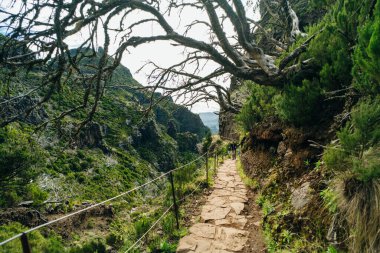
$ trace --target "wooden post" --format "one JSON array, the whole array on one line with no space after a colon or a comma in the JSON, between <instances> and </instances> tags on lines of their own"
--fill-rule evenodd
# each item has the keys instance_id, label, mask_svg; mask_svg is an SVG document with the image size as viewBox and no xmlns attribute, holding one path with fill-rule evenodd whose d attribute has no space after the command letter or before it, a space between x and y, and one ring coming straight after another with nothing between
<instances>
[{"instance_id":1,"label":"wooden post","mask_svg":"<svg viewBox=\"0 0 380 253\"><path fill-rule=\"evenodd\" d=\"M23 233L20 238L21 239L22 249L23 249L23 253L31 253L31 249L29 244L27 234Z\"/></svg>"},{"instance_id":2,"label":"wooden post","mask_svg":"<svg viewBox=\"0 0 380 253\"><path fill-rule=\"evenodd\" d=\"M208 151L206 154L206 185L208 188L209 184L209 171L208 156Z\"/></svg>"},{"instance_id":3,"label":"wooden post","mask_svg":"<svg viewBox=\"0 0 380 253\"><path fill-rule=\"evenodd\" d=\"M179 221L178 208L176 200L174 184L174 181L173 176L171 171L169 174L170 185L171 183L172 195L174 208L174 212L176 220L176 226L178 230L179 228Z\"/></svg>"},{"instance_id":4,"label":"wooden post","mask_svg":"<svg viewBox=\"0 0 380 253\"><path fill-rule=\"evenodd\" d=\"M214 171L216 171L217 163L217 155L215 151L214 158Z\"/></svg>"}]
</instances>

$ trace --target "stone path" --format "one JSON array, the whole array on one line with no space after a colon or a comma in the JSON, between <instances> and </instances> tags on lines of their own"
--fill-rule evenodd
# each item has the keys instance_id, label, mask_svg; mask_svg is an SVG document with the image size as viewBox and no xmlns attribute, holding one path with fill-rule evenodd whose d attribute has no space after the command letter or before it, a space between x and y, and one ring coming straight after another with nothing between
<instances>
[{"instance_id":1,"label":"stone path","mask_svg":"<svg viewBox=\"0 0 380 253\"><path fill-rule=\"evenodd\" d=\"M196 252L211 253L219 253L238 252L242 250L248 239L248 232L244 228L247 222L247 218L242 213L244 206L247 201L247 191L243 183L236 170L236 165L234 160L227 160L219 167L216 177L213 191L208 198L206 203L202 208L200 223L194 224L189 230L190 234L182 238L179 243L177 250L178 253Z\"/></svg>"}]
</instances>

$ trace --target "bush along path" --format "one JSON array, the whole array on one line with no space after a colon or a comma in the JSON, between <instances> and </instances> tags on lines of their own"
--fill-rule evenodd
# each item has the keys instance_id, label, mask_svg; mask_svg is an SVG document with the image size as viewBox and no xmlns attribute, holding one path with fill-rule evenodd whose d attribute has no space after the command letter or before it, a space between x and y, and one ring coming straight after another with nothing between
<instances>
[{"instance_id":1,"label":"bush along path","mask_svg":"<svg viewBox=\"0 0 380 253\"><path fill-rule=\"evenodd\" d=\"M239 176L236 169L236 164L234 160L226 160L218 170L215 180L214 188L202 209L200 222L193 225L189 230L189 234L180 240L177 250L178 253L197 252L239 252L243 251L249 237L249 233L245 228L248 220L243 210L248 200L247 195L247 189Z\"/></svg>"}]
</instances>

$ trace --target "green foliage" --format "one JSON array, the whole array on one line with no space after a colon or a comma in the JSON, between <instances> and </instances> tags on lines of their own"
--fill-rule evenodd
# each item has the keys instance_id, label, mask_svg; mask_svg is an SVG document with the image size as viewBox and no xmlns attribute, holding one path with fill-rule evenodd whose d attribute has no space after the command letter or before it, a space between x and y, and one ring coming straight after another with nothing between
<instances>
[{"instance_id":1,"label":"green foliage","mask_svg":"<svg viewBox=\"0 0 380 253\"><path fill-rule=\"evenodd\" d=\"M367 21L367 22L360 30L357 47L356 47L354 55L354 64L353 73L356 79L354 83L354 87L358 89L361 93L366 94L379 94L380 90L380 3L377 1L372 18Z\"/></svg>"},{"instance_id":2,"label":"green foliage","mask_svg":"<svg viewBox=\"0 0 380 253\"><path fill-rule=\"evenodd\" d=\"M211 133L209 130L206 135L203 139L202 144L202 153L204 153L208 151L210 147L212 142L212 138Z\"/></svg>"},{"instance_id":3,"label":"green foliage","mask_svg":"<svg viewBox=\"0 0 380 253\"><path fill-rule=\"evenodd\" d=\"M174 120L170 120L168 123L167 134L173 138L175 138L176 135L178 131L178 128Z\"/></svg>"},{"instance_id":4,"label":"green foliage","mask_svg":"<svg viewBox=\"0 0 380 253\"><path fill-rule=\"evenodd\" d=\"M162 221L162 229L165 235L172 235L174 231L176 222L174 215L170 213L171 214L166 215L166 216Z\"/></svg>"},{"instance_id":5,"label":"green foliage","mask_svg":"<svg viewBox=\"0 0 380 253\"><path fill-rule=\"evenodd\" d=\"M176 138L175 138L177 142L178 148L180 152L187 152L185 151L196 152L197 150L197 146L198 140L197 135L189 132L185 132L183 133L177 133Z\"/></svg>"},{"instance_id":6,"label":"green foliage","mask_svg":"<svg viewBox=\"0 0 380 253\"><path fill-rule=\"evenodd\" d=\"M26 185L26 198L33 201L33 205L37 206L41 204L47 199L48 195L49 194L45 191L41 190L39 186L37 184L33 183Z\"/></svg>"},{"instance_id":7,"label":"green foliage","mask_svg":"<svg viewBox=\"0 0 380 253\"><path fill-rule=\"evenodd\" d=\"M71 253L106 253L106 246L104 242L100 239L99 239L83 244L83 245L72 248L67 252Z\"/></svg>"},{"instance_id":8,"label":"green foliage","mask_svg":"<svg viewBox=\"0 0 380 253\"><path fill-rule=\"evenodd\" d=\"M269 200L265 200L262 206L263 212L264 217L267 216L273 212L275 211L273 210L275 210L273 205L271 204Z\"/></svg>"},{"instance_id":9,"label":"green foliage","mask_svg":"<svg viewBox=\"0 0 380 253\"><path fill-rule=\"evenodd\" d=\"M309 1L310 5L310 8L313 9L320 9L322 8L324 10L328 10L328 8L332 6L335 1L336 0L311 0Z\"/></svg>"},{"instance_id":10,"label":"green foliage","mask_svg":"<svg viewBox=\"0 0 380 253\"><path fill-rule=\"evenodd\" d=\"M125 221L119 220L121 219L115 218L110 225L110 232L106 239L107 244L117 248L120 248L124 243L125 239L128 234L128 232L125 225Z\"/></svg>"},{"instance_id":11,"label":"green foliage","mask_svg":"<svg viewBox=\"0 0 380 253\"><path fill-rule=\"evenodd\" d=\"M30 181L36 177L40 170L39 166L44 166L44 156L29 134L21 129L16 123L0 129L0 188L4 189L0 192L0 206L11 206L21 199L18 196L23 194L27 189L25 187Z\"/></svg>"},{"instance_id":12,"label":"green foliage","mask_svg":"<svg viewBox=\"0 0 380 253\"><path fill-rule=\"evenodd\" d=\"M335 90L351 85L351 77L352 59L351 52L357 38L358 33L367 18L371 7L372 1L368 0L361 1L351 0L340 0L333 3L328 3L330 11L318 25L310 30L314 33L318 33L314 40L312 40L308 49L307 57L313 57L321 68L320 75L320 83L322 89L329 90Z\"/></svg>"},{"instance_id":13,"label":"green foliage","mask_svg":"<svg viewBox=\"0 0 380 253\"><path fill-rule=\"evenodd\" d=\"M152 224L152 222L151 218L143 216L138 221L134 223L135 234L135 238L136 240L143 236L145 234Z\"/></svg>"},{"instance_id":14,"label":"green foliage","mask_svg":"<svg viewBox=\"0 0 380 253\"><path fill-rule=\"evenodd\" d=\"M328 168L340 171L348 171L354 174L359 180L366 181L380 176L380 159L379 161L380 149L379 145L380 137L380 100L378 98L374 100L365 100L361 102L353 109L350 120L343 129L338 132L339 144L341 145L331 145L324 154L324 159Z\"/></svg>"},{"instance_id":15,"label":"green foliage","mask_svg":"<svg viewBox=\"0 0 380 253\"><path fill-rule=\"evenodd\" d=\"M320 84L319 85L322 89L329 90L335 90L345 86L349 86L352 78L350 74L352 65L352 62L350 54L350 45L346 38L336 26L330 24L319 34L316 37L310 44L309 51L310 56L314 57L321 68L319 75Z\"/></svg>"},{"instance_id":16,"label":"green foliage","mask_svg":"<svg viewBox=\"0 0 380 253\"><path fill-rule=\"evenodd\" d=\"M258 189L259 188L259 184L258 183L255 179L251 178L250 178L245 174L244 169L244 168L241 162L240 157L239 157L237 161L237 170L240 176L240 177L245 185L250 188L254 190Z\"/></svg>"},{"instance_id":17,"label":"green foliage","mask_svg":"<svg viewBox=\"0 0 380 253\"><path fill-rule=\"evenodd\" d=\"M176 244L172 244L166 241L164 241L160 243L160 247L159 248L160 252L167 253L176 252L177 245Z\"/></svg>"},{"instance_id":18,"label":"green foliage","mask_svg":"<svg viewBox=\"0 0 380 253\"><path fill-rule=\"evenodd\" d=\"M273 98L277 92L275 88L263 86L255 84L249 81L244 82L248 87L250 91L250 96L243 106L240 112L237 116L237 120L245 131L249 131L254 125L259 122L265 117L274 113Z\"/></svg>"},{"instance_id":19,"label":"green foliage","mask_svg":"<svg viewBox=\"0 0 380 253\"><path fill-rule=\"evenodd\" d=\"M315 123L316 120L318 120L319 110L319 104L321 100L321 90L317 81L311 82L307 80L304 80L301 86L290 85L285 88L284 92L281 96L277 96L275 102L278 115L284 120L296 124L297 126Z\"/></svg>"},{"instance_id":20,"label":"green foliage","mask_svg":"<svg viewBox=\"0 0 380 253\"><path fill-rule=\"evenodd\" d=\"M326 252L327 253L339 253L337 249L335 247L331 246L329 246Z\"/></svg>"},{"instance_id":21,"label":"green foliage","mask_svg":"<svg viewBox=\"0 0 380 253\"><path fill-rule=\"evenodd\" d=\"M61 241L61 238L53 234L49 234L49 238L44 238L38 230L29 234L28 235L29 242L32 250L32 252L51 253L58 253L65 252L64 246ZM27 230L27 228L19 223L13 222L0 226L0 241L7 239L12 236ZM21 244L19 239L17 239L0 247L0 253L18 252L22 252Z\"/></svg>"},{"instance_id":22,"label":"green foliage","mask_svg":"<svg viewBox=\"0 0 380 253\"><path fill-rule=\"evenodd\" d=\"M336 193L331 190L330 188L326 188L326 189L320 192L320 195L323 200L325 206L331 213L335 213L337 210L337 205L338 207L337 201L337 197Z\"/></svg>"},{"instance_id":23,"label":"green foliage","mask_svg":"<svg viewBox=\"0 0 380 253\"><path fill-rule=\"evenodd\" d=\"M198 166L199 164L194 163L174 172L174 179L176 186L176 192L180 200L183 196L192 191L193 186L192 183L194 183L200 171L199 168L201 166ZM170 195L170 191L168 189L168 195Z\"/></svg>"}]
</instances>

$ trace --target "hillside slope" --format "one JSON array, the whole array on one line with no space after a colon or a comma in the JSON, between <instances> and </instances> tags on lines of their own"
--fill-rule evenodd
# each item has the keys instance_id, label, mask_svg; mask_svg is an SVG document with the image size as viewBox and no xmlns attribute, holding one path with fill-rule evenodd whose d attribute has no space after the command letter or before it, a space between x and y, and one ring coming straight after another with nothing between
<instances>
[{"instance_id":1,"label":"hillside slope","mask_svg":"<svg viewBox=\"0 0 380 253\"><path fill-rule=\"evenodd\" d=\"M209 131L203 124L198 115L193 114L185 107L175 104L171 99L167 99L148 114L144 111L150 101L151 94L143 92L141 84L134 80L129 70L123 66L119 66L116 70L93 119L78 131L78 128L86 117L86 109L76 111L58 120L63 113L81 104L83 95L77 87L79 84L68 81L60 86L71 96L62 96L60 92L55 92L50 101L34 110L27 116L19 116L16 121L0 129L0 221L0 240L7 238L16 231L24 230L17 222L30 227L44 223L47 217L55 217L116 195L157 176L160 172L172 169L198 155L196 146ZM30 70L18 69L10 80L4 73L13 69L1 68L0 101L3 105L0 110L0 121L4 121L18 114L40 99L38 91L7 102L7 98L17 93L23 94L43 81L43 68ZM83 227L91 216L103 216L108 221L101 227L107 227L105 236L118 230L108 229L118 222L119 211L110 207L101 208L94 213L81 218ZM128 210L139 203L144 203L146 197L156 196L165 182L157 182L157 186L147 189L150 194L141 193L118 204ZM68 239L73 240L75 224L68 221L64 229L56 228L59 234ZM14 87L13 94L9 93L8 85ZM129 220L120 229L133 222ZM121 247L113 243L109 243L116 247ZM81 242L82 247L88 242ZM98 218L91 218L98 222ZM162 96L157 93L155 97ZM138 220L137 213L134 218ZM51 252L48 248L43 250Z\"/></svg>"}]
</instances>

